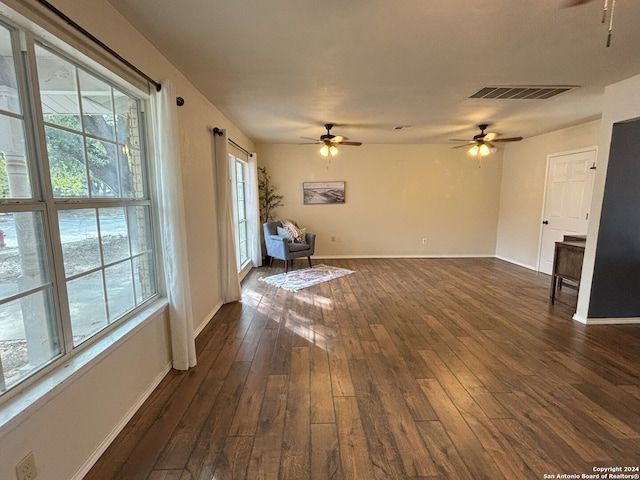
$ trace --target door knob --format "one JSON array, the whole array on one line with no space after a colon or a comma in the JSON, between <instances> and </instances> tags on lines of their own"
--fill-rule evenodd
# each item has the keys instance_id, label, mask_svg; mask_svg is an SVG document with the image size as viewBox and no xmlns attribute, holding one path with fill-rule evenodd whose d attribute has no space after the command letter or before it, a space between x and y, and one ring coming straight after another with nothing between
<instances>
[{"instance_id":1,"label":"door knob","mask_svg":"<svg viewBox=\"0 0 640 480\"><path fill-rule=\"evenodd\" d=\"M546 220L545 220L542 222L544 225L548 225L550 223Z\"/></svg>"}]
</instances>

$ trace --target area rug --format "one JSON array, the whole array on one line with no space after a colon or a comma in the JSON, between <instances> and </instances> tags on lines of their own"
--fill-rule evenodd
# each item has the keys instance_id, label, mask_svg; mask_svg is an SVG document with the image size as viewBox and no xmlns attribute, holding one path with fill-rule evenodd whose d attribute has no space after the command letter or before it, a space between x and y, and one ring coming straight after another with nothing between
<instances>
[{"instance_id":1,"label":"area rug","mask_svg":"<svg viewBox=\"0 0 640 480\"><path fill-rule=\"evenodd\" d=\"M261 278L259 280L286 290L293 292L350 274L355 273L354 271L337 267L320 264L310 268L302 269Z\"/></svg>"}]
</instances>

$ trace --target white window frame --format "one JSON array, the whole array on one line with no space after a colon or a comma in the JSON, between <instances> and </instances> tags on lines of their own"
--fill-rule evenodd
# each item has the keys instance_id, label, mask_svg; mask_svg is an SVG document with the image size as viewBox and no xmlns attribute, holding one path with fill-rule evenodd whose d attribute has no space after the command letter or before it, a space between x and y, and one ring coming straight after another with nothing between
<instances>
[{"instance_id":1,"label":"white window frame","mask_svg":"<svg viewBox=\"0 0 640 480\"><path fill-rule=\"evenodd\" d=\"M65 52L52 48L47 40L36 36L26 28L17 26L0 16L0 25L12 32L14 50L22 48L22 55L16 53L15 57L25 134L26 146L32 193L31 198L18 198L0 199L0 213L15 212L40 212L44 225L45 249L50 278L45 288L52 287L53 303L51 314L58 329L56 335L60 352L52 356L50 361L39 367L6 389L0 388L0 405L4 410L0 418L0 428L12 417L12 411L20 412L24 407L23 401L17 403L13 400L28 389L49 392L61 381L90 364L92 359L112 348L114 339L123 338L145 321L156 315L166 307L166 300L160 296L161 281L158 275L162 268L157 251L153 243L157 229L157 222L152 194L155 190L150 181L150 161L146 142L152 138L144 121L144 113L148 106L149 96L113 74L105 75L105 68L92 66L81 54L65 45ZM140 147L144 165L145 195L141 198L126 199L122 196L109 198L92 197L66 198L54 197L52 193L43 118L40 106L40 96L35 55L35 44L43 46L88 73L98 77L117 90L137 100L140 125ZM118 318L110 319L108 325L93 333L88 340L78 343L73 341L65 276L61 236L57 225L58 212L82 208L95 209L96 215L101 209L112 208L142 207L148 210L150 253L152 268L153 293ZM109 266L103 258L101 266L97 271L103 271Z\"/></svg>"},{"instance_id":2,"label":"white window frame","mask_svg":"<svg viewBox=\"0 0 640 480\"><path fill-rule=\"evenodd\" d=\"M250 240L249 235L250 235L247 217L247 188L249 188L249 164L246 160L229 153L229 166L231 187L233 203L234 230L237 270L241 278L245 276L248 271L251 267ZM240 180L237 175L237 168L239 165L242 169L244 178ZM239 199L238 194L240 183L243 186L242 191L244 195L244 199ZM242 259L242 247L243 241L246 254L246 258ZM244 208L244 219L240 218L240 208ZM242 239L241 230L242 223L244 227L245 236Z\"/></svg>"}]
</instances>

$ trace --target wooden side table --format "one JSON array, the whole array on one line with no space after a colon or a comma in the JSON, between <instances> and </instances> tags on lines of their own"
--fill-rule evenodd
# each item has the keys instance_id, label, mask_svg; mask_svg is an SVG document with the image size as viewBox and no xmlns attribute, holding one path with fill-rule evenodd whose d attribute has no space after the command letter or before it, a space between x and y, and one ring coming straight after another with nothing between
<instances>
[{"instance_id":1,"label":"wooden side table","mask_svg":"<svg viewBox=\"0 0 640 480\"><path fill-rule=\"evenodd\" d=\"M560 242L556 242L555 247L550 298L551 305L555 303L558 290L562 288L562 283L564 279L574 282L579 286L586 242L581 240L574 241L570 240Z\"/></svg>"}]
</instances>

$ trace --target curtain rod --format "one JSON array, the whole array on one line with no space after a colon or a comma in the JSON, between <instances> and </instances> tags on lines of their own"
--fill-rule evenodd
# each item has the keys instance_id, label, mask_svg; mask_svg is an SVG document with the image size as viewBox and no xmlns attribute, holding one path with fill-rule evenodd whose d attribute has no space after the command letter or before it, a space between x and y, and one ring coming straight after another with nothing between
<instances>
[{"instance_id":1,"label":"curtain rod","mask_svg":"<svg viewBox=\"0 0 640 480\"><path fill-rule=\"evenodd\" d=\"M244 148L234 141L228 137L227 141L232 145L250 157L253 157L253 154ZM223 130L217 127L214 127L212 131L214 135L222 136L223 134Z\"/></svg>"},{"instance_id":2,"label":"curtain rod","mask_svg":"<svg viewBox=\"0 0 640 480\"><path fill-rule=\"evenodd\" d=\"M232 139L228 139L228 142L235 147L250 157L254 156L253 155L252 153L242 147L234 141Z\"/></svg>"},{"instance_id":3,"label":"curtain rod","mask_svg":"<svg viewBox=\"0 0 640 480\"><path fill-rule=\"evenodd\" d=\"M72 27L84 35L92 41L117 59L150 83L154 85L157 91L161 91L161 84L157 82L139 69L104 43L73 20L46 0L36 0Z\"/></svg>"},{"instance_id":4,"label":"curtain rod","mask_svg":"<svg viewBox=\"0 0 640 480\"><path fill-rule=\"evenodd\" d=\"M108 46L61 11L46 0L36 0L72 27L81 33L121 62L150 83L155 86L157 92L161 90L161 84L157 82ZM176 101L180 107L180 102L184 103L184 99Z\"/></svg>"}]
</instances>

